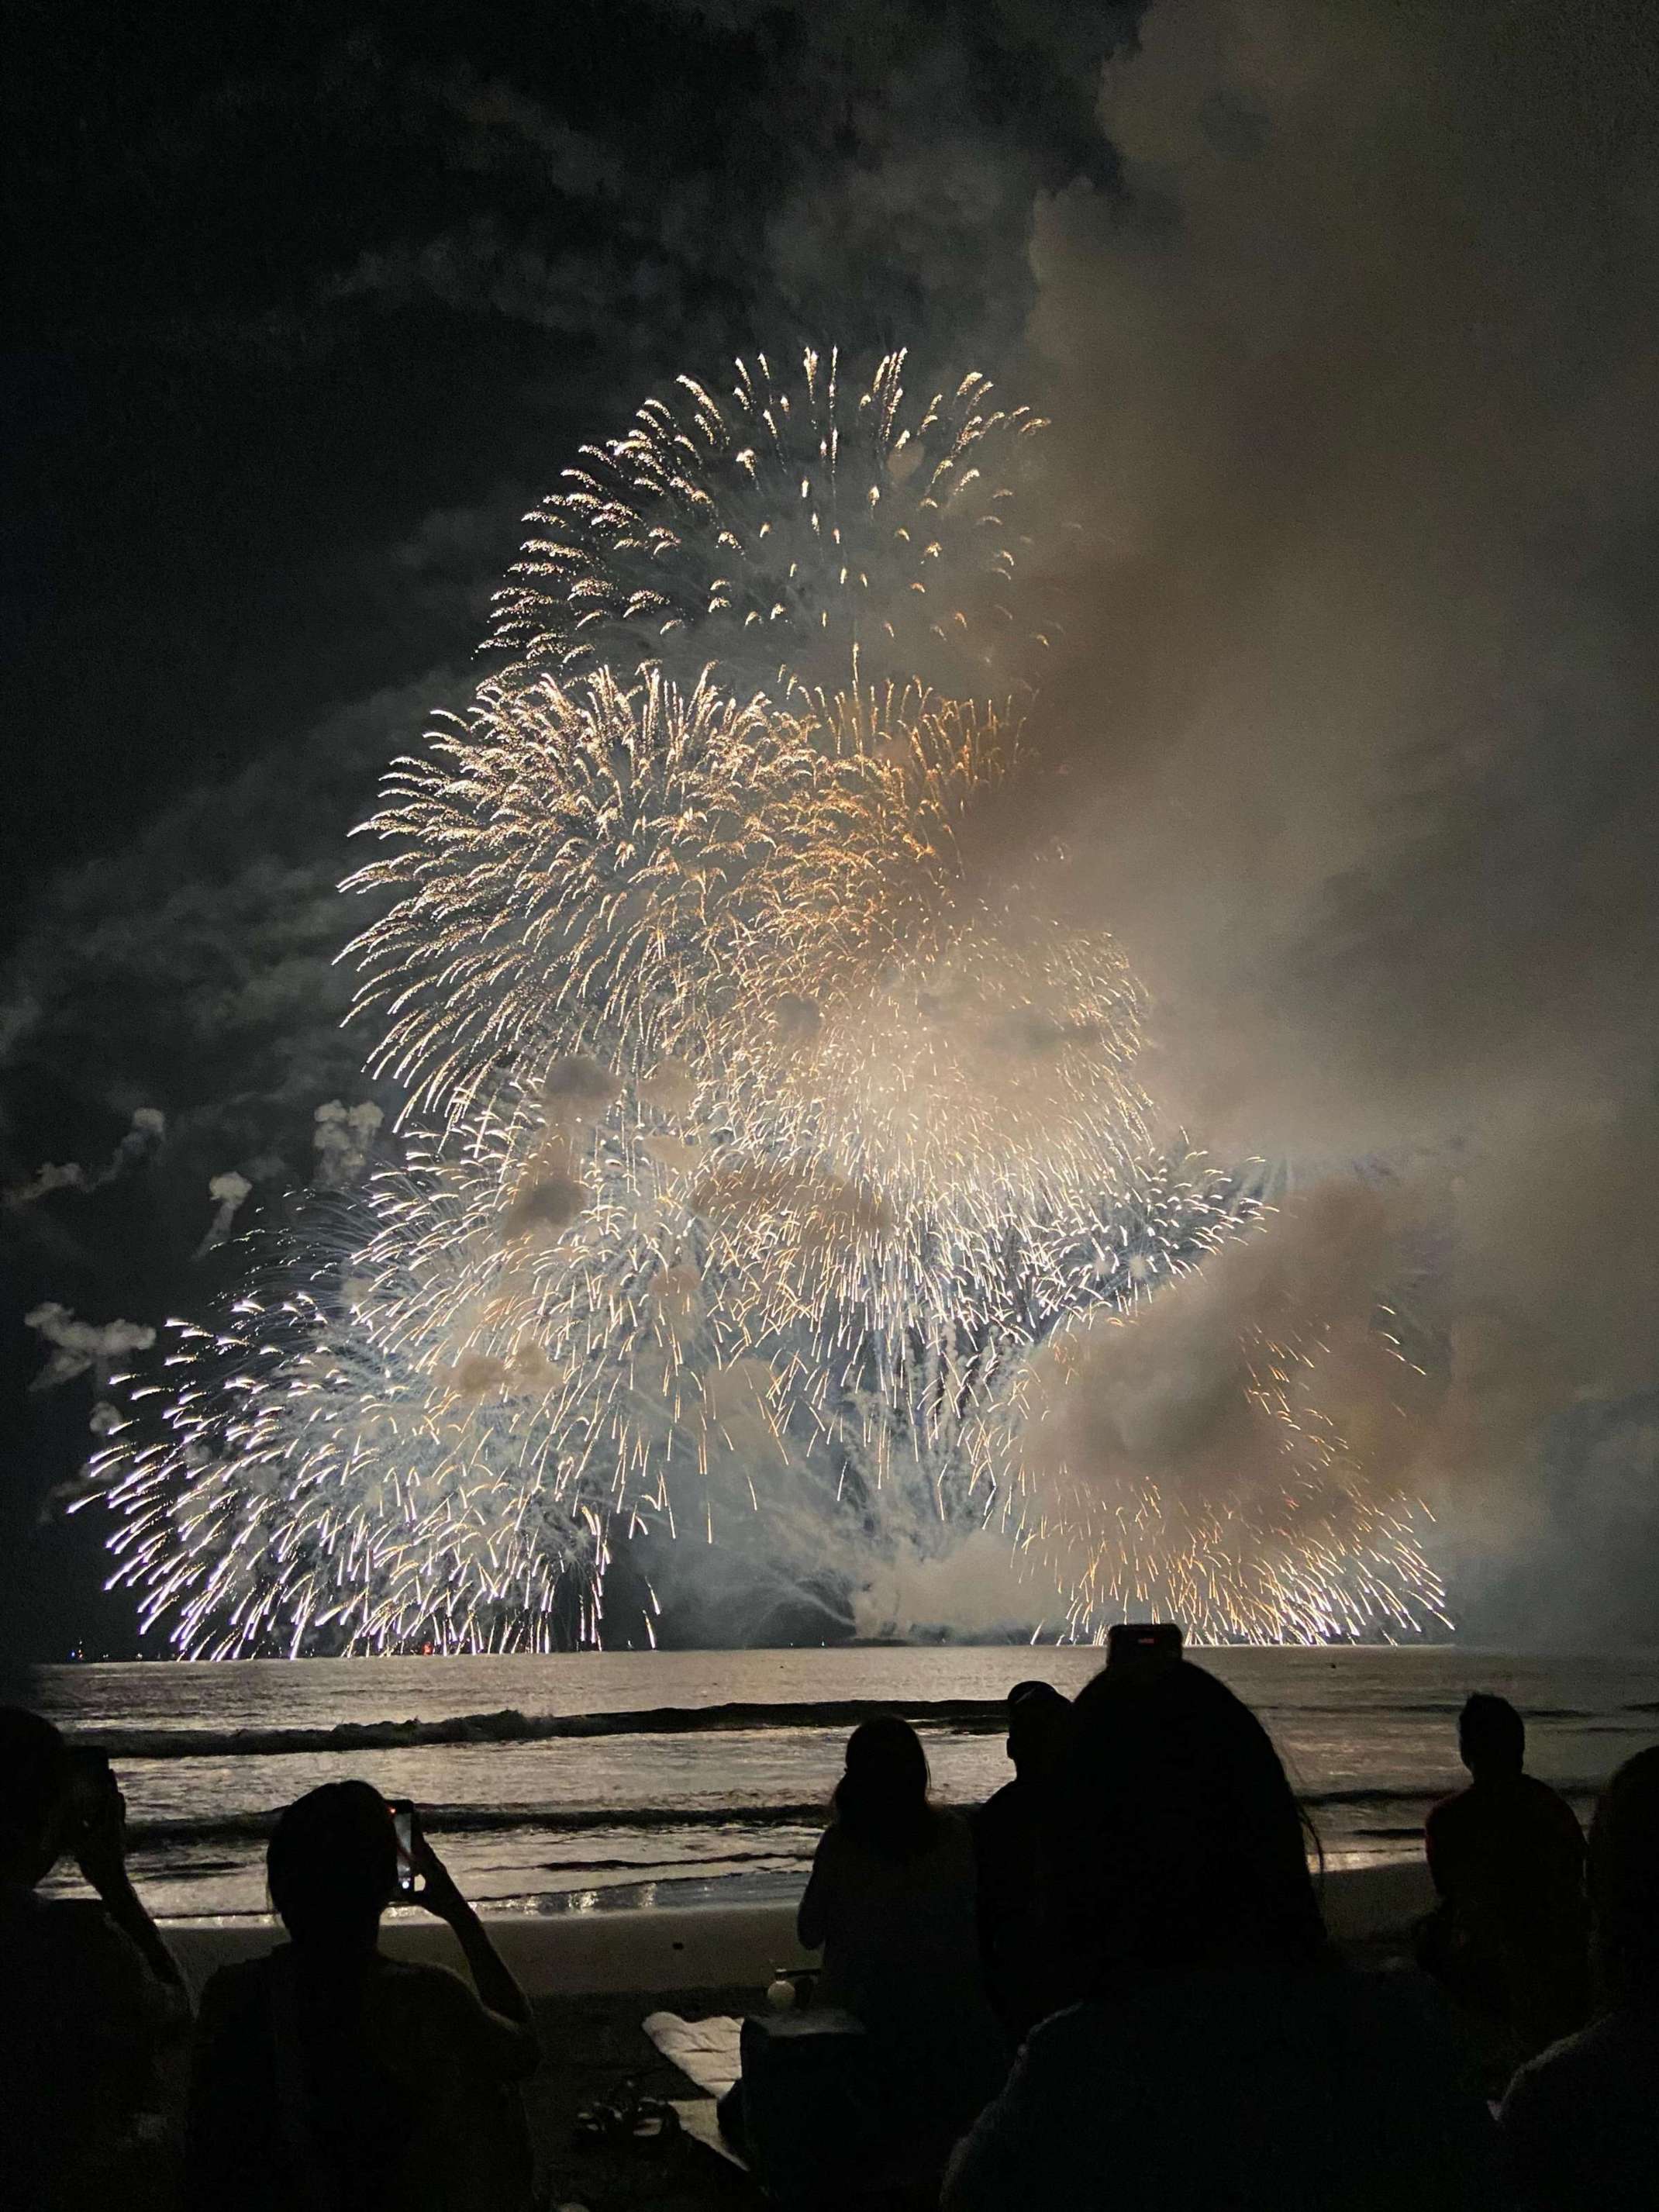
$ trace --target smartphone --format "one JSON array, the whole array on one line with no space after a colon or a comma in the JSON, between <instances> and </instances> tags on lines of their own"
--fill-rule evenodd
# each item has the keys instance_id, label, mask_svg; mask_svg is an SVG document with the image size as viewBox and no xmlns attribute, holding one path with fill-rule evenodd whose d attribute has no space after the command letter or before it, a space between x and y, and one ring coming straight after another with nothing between
<instances>
[{"instance_id":1,"label":"smartphone","mask_svg":"<svg viewBox=\"0 0 1659 2212\"><path fill-rule=\"evenodd\" d=\"M85 1818L104 1802L116 1785L107 1753L90 1746L71 1745L67 1747L70 1799L77 1817Z\"/></svg>"},{"instance_id":2,"label":"smartphone","mask_svg":"<svg viewBox=\"0 0 1659 2212\"><path fill-rule=\"evenodd\" d=\"M397 1846L397 1887L400 1897L409 1898L414 1896L416 1879L413 1858L415 1808L411 1800L389 1801L388 1808L392 1820Z\"/></svg>"},{"instance_id":3,"label":"smartphone","mask_svg":"<svg viewBox=\"0 0 1659 2212\"><path fill-rule=\"evenodd\" d=\"M1109 1629L1107 1645L1108 1667L1167 1665L1179 1660L1182 1656L1183 1632L1180 1625L1170 1623L1119 1623Z\"/></svg>"}]
</instances>

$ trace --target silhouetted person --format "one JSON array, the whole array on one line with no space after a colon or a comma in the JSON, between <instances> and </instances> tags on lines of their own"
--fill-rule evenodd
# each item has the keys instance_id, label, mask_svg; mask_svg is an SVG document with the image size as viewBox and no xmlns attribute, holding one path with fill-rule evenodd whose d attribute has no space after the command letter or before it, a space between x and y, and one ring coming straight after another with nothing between
<instances>
[{"instance_id":1,"label":"silhouetted person","mask_svg":"<svg viewBox=\"0 0 1659 2212\"><path fill-rule=\"evenodd\" d=\"M154 2068L159 2048L187 2025L188 2004L176 1966L132 1887L125 1865L125 1803L106 1761L69 1747L52 1723L20 1708L0 1708L0 2185L11 2202L54 2212L61 2207L149 2204L165 2185L166 2148L160 2140L160 2093ZM43 1899L37 1888L64 1854L70 1854L99 1900Z\"/></svg>"},{"instance_id":2,"label":"silhouetted person","mask_svg":"<svg viewBox=\"0 0 1659 2212\"><path fill-rule=\"evenodd\" d=\"M530 2201L530 2156L515 2085L535 2069L538 2047L528 2004L450 1875L416 1829L413 1864L425 1883L416 1899L454 1932L478 1993L446 1968L390 1959L379 1950L380 1917L396 1892L397 1844L390 1807L368 1784L354 1781L325 1785L297 1801L280 1816L267 1852L269 1892L291 1941L263 1957L220 1969L204 1991L191 2078L186 2201L199 2212L283 2212L374 2205L430 2212L514 2212Z\"/></svg>"},{"instance_id":3,"label":"silhouetted person","mask_svg":"<svg viewBox=\"0 0 1659 2212\"><path fill-rule=\"evenodd\" d=\"M797 1919L799 1942L825 1954L814 2002L846 2009L866 2028L878 2075L907 2134L918 2142L937 2136L941 2152L994 2089L1006 2068L1006 2050L982 1984L975 1929L975 1878L972 1843L965 1820L930 1802L927 1759L916 1732L898 1717L884 1716L862 1723L848 1740L845 1771L834 1794L835 1819L820 1840Z\"/></svg>"},{"instance_id":4,"label":"silhouetted person","mask_svg":"<svg viewBox=\"0 0 1659 2212\"><path fill-rule=\"evenodd\" d=\"M1086 2212L1146 2204L1200 2212L1277 2212L1317 2206L1319 2212L1487 2212L1495 2197L1496 2134L1479 2094L1461 2085L1438 1996L1422 1977L1368 1978L1345 1969L1330 1954L1308 1867L1298 1810L1273 1747L1255 1717L1215 1676L1186 1661L1163 1668L1111 1668L1081 1692L1049 1796L1044 1874L1058 1927L1089 1990L1085 1999L1034 2027L1005 2087L957 2150L942 2193L945 2212Z\"/></svg>"},{"instance_id":5,"label":"silhouetted person","mask_svg":"<svg viewBox=\"0 0 1659 2212\"><path fill-rule=\"evenodd\" d=\"M1553 1789L1524 1771L1525 1729L1520 1712L1501 1697L1478 1692L1467 1700L1459 1720L1459 1753L1472 1778L1468 1787L1432 1808L1424 1831L1427 1861L1441 1905L1425 1931L1419 1958L1454 1996L1510 2031L1525 2054L1583 2024L1588 1999L1583 1836L1571 1809Z\"/></svg>"},{"instance_id":6,"label":"silhouetted person","mask_svg":"<svg viewBox=\"0 0 1659 2212\"><path fill-rule=\"evenodd\" d=\"M1520 2069L1504 2101L1499 2123L1510 2157L1515 2191L1528 2212L1600 2212L1659 2203L1659 1746L1627 1760L1604 1790L1592 1824L1588 1856L1597 2018L1589 2028L1559 2043Z\"/></svg>"},{"instance_id":7,"label":"silhouetted person","mask_svg":"<svg viewBox=\"0 0 1659 2212\"><path fill-rule=\"evenodd\" d=\"M1061 1743L1071 1711L1069 1700L1045 1680L1018 1683L1009 1693L1006 1752L1016 1774L971 1817L978 1875L978 1926L987 1988L1012 2045L1018 2045L1032 2025L1054 2007L1055 1974L1047 1946L1039 1893L1038 1850L1043 1783Z\"/></svg>"}]
</instances>

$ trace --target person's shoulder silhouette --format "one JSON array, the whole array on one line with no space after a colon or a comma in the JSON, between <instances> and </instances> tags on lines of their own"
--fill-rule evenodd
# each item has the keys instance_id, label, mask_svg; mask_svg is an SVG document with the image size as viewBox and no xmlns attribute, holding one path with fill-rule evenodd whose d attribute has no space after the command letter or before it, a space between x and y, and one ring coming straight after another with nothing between
<instances>
[{"instance_id":1,"label":"person's shoulder silhouette","mask_svg":"<svg viewBox=\"0 0 1659 2212\"><path fill-rule=\"evenodd\" d=\"M1033 2023L1049 2010L1057 1980L1045 1936L1041 1905L1038 1849L1044 1786L1059 1752L1071 1711L1070 1702L1049 1683L1038 1680L1018 1683L1008 1696L1006 1753L1015 1774L972 1816L977 1881L977 1924L988 1988L1006 2031L1016 2045Z\"/></svg>"},{"instance_id":2,"label":"person's shoulder silhouette","mask_svg":"<svg viewBox=\"0 0 1659 2212\"><path fill-rule=\"evenodd\" d=\"M901 1717L883 1715L860 1724L848 1741L844 1772L834 1793L834 1817L820 1843L797 1919L801 1944L824 1949L817 2001L845 2010L862 2024L876 2052L886 2091L919 2134L944 2129L946 2142L969 2119L1003 2075L1007 2056L983 1985L975 1929L974 1856L969 1830L961 1816L930 1802L927 1761L919 1737Z\"/></svg>"},{"instance_id":3,"label":"person's shoulder silhouette","mask_svg":"<svg viewBox=\"0 0 1659 2212\"><path fill-rule=\"evenodd\" d=\"M1468 1787L1431 1808L1425 1826L1425 1853L1441 1905L1420 1939L1419 1960L1462 2003L1503 2025L1520 2051L1535 2051L1582 2023L1588 1996L1583 1838L1571 1808L1549 1785L1525 1771L1525 1726L1520 1712L1502 1697L1477 1692L1467 1700L1459 1720L1459 1753L1471 1777Z\"/></svg>"},{"instance_id":4,"label":"person's shoulder silhouette","mask_svg":"<svg viewBox=\"0 0 1659 2212\"><path fill-rule=\"evenodd\" d=\"M1588 2029L1558 2043L1519 2070L1504 2100L1499 2123L1510 2157L1515 2197L1532 2212L1611 2212L1611 2208L1659 2203L1659 1746L1632 1757L1615 1773L1600 1800L1591 1829L1589 1861L1595 1975L1600 2015Z\"/></svg>"}]
</instances>

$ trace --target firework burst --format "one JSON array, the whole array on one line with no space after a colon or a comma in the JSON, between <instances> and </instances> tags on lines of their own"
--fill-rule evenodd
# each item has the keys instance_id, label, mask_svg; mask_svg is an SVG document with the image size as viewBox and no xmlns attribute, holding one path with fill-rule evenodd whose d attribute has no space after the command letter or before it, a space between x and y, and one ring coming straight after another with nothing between
<instances>
[{"instance_id":1,"label":"firework burst","mask_svg":"<svg viewBox=\"0 0 1659 2212\"><path fill-rule=\"evenodd\" d=\"M972 1444L984 1496L994 1498L1010 1536L1069 1595L1067 1633L1097 1639L1125 1613L1182 1619L1200 1638L1315 1642L1364 1633L1411 1634L1443 1618L1443 1593L1422 1550L1425 1516L1411 1492L1412 1442L1427 1378L1402 1353L1388 1309L1377 1305L1374 1273L1386 1250L1374 1194L1352 1183L1327 1186L1281 1212L1253 1202L1236 1210L1202 1267L1183 1261L1164 1288L1071 1316L1019 1362Z\"/></svg>"},{"instance_id":2,"label":"firework burst","mask_svg":"<svg viewBox=\"0 0 1659 2212\"><path fill-rule=\"evenodd\" d=\"M994 386L978 373L919 402L906 398L903 352L887 356L867 386L847 386L837 354L805 351L797 378L776 377L764 356L737 363L731 390L720 394L684 376L672 402L648 401L623 436L585 449L562 489L526 518L537 530L495 603L494 641L514 656L514 673L572 662L622 669L670 655L842 680L860 648L869 668L913 675L966 665L980 688L997 643L1017 630L1008 589L1022 542L1014 521L1016 450L1044 426L1027 408L995 406Z\"/></svg>"},{"instance_id":3,"label":"firework burst","mask_svg":"<svg viewBox=\"0 0 1659 2212\"><path fill-rule=\"evenodd\" d=\"M1389 1457L1380 1391L1327 1405L1358 1340L1316 1318L1239 1328L1217 1358L1216 1440L1102 1431L1100 1406L1128 1401L1117 1322L1170 1310L1261 1208L1245 1184L1164 1149L1137 1079L1146 1000L1110 937L1069 926L1041 855L1012 876L989 865L1022 771L1020 637L1006 590L1019 541L1005 469L1039 424L978 378L908 404L896 355L863 387L843 387L837 358L807 355L797 381L742 366L725 397L689 381L566 477L497 602L494 639L511 661L388 778L376 859L350 880L383 908L355 944L371 1071L403 1091L406 1163L376 1176L343 1234L304 1215L275 1282L240 1299L221 1329L182 1331L160 1435L117 1437L97 1467L118 1514L118 1573L183 1651L536 1648L598 1638L605 1564L617 1534L721 1540L757 1528L775 1559L822 1559L838 1546L946 1547L960 1531L1000 1524L1022 1562L1069 1592L1068 1632L1091 1636L1121 1603L1168 1604L1201 1632L1259 1638L1409 1625L1435 1598Z\"/></svg>"}]
</instances>

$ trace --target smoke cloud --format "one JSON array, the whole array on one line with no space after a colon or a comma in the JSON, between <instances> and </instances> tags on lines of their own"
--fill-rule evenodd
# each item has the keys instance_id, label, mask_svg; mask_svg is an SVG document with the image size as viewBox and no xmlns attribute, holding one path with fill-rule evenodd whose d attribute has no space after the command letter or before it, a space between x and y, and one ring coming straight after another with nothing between
<instances>
[{"instance_id":1,"label":"smoke cloud","mask_svg":"<svg viewBox=\"0 0 1659 2212\"><path fill-rule=\"evenodd\" d=\"M1561 1487L1646 1452L1646 1541L1627 1571L1605 1561L1614 1619L1653 1626L1653 1440L1637 1403L1654 1378L1659 1215L1653 1148L1659 882L1650 858L1659 780L1648 581L1659 528L1652 426L1659 398L1659 170L1653 126L1657 27L1636 6L1327 9L1305 0L1164 0L1145 20L1141 52L1108 67L1101 118L1124 163L1121 196L1073 188L1041 205L1032 241L1031 369L1054 421L1054 539L1066 560L1033 580L1064 623L1032 732L1051 774L1034 835L1064 826L1077 910L1113 929L1155 995L1151 1082L1170 1118L1214 1152L1286 1160L1302 1186L1382 1161L1434 1216L1438 1243L1419 1293L1440 1358L1432 1403L1413 1407L1414 1477L1437 1505L1465 1626L1505 1583L1547 1594L1559 1560ZM1274 1282L1248 1266L1224 1279L1226 1327L1139 1326L1143 1364L1112 1376L1114 1419L1132 1390L1176 1438L1184 1404L1199 1438L1218 1373Z\"/></svg>"},{"instance_id":2,"label":"smoke cloud","mask_svg":"<svg viewBox=\"0 0 1659 2212\"><path fill-rule=\"evenodd\" d=\"M1032 1570L998 1533L976 1533L945 1553L932 1555L904 1548L893 1560L873 1566L866 1558L851 1563L851 1608L855 1632L862 1638L926 1640L976 1636L993 1640L1060 1629L1062 1616L1048 1573Z\"/></svg>"},{"instance_id":3,"label":"smoke cloud","mask_svg":"<svg viewBox=\"0 0 1659 2212\"><path fill-rule=\"evenodd\" d=\"M130 1169L150 1158L166 1136L166 1115L156 1108L139 1108L133 1112L131 1125L102 1168L89 1171L77 1163L44 1164L33 1176L6 1188L3 1202L8 1208L26 1206L56 1191L67 1188L86 1193L99 1191Z\"/></svg>"},{"instance_id":4,"label":"smoke cloud","mask_svg":"<svg viewBox=\"0 0 1659 2212\"><path fill-rule=\"evenodd\" d=\"M316 1182L322 1188L339 1190L350 1188L360 1180L368 1164L374 1142L385 1118L382 1110L372 1102L362 1102L348 1109L340 1100L332 1100L315 1109L313 1143L316 1158Z\"/></svg>"},{"instance_id":5,"label":"smoke cloud","mask_svg":"<svg viewBox=\"0 0 1659 2212\"><path fill-rule=\"evenodd\" d=\"M224 1242L229 1233L235 1215L252 1192L252 1182L233 1170L210 1179L209 1196L216 1201L216 1211L209 1228L197 1249L195 1256L199 1259Z\"/></svg>"},{"instance_id":6,"label":"smoke cloud","mask_svg":"<svg viewBox=\"0 0 1659 2212\"><path fill-rule=\"evenodd\" d=\"M137 1351L149 1350L155 1341L155 1328L118 1319L100 1326L81 1321L60 1304L46 1301L25 1315L25 1326L38 1332L52 1350L50 1359L30 1384L31 1390L45 1390L90 1371L100 1401L108 1395L114 1364Z\"/></svg>"}]
</instances>

